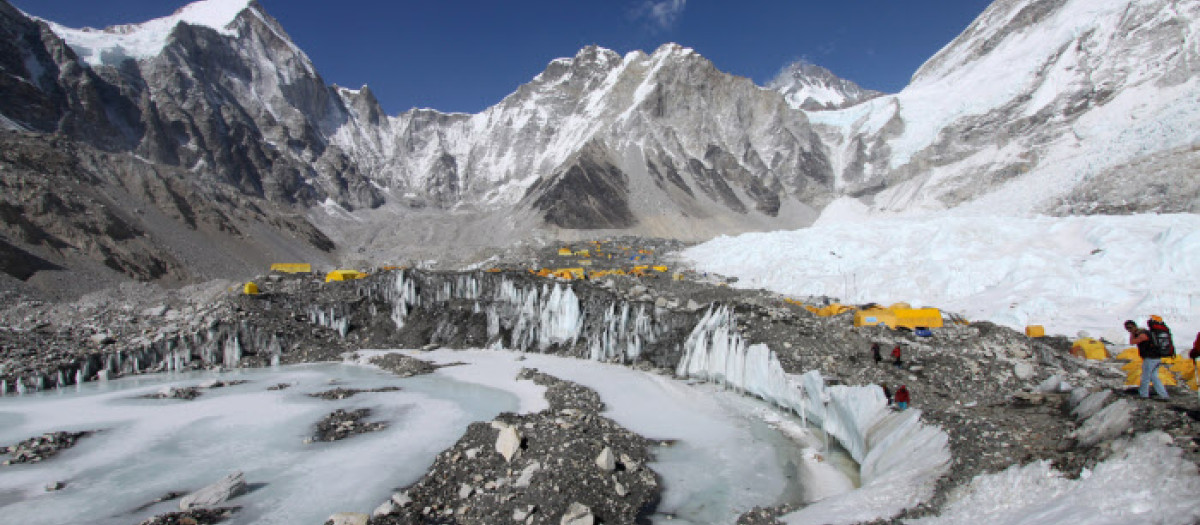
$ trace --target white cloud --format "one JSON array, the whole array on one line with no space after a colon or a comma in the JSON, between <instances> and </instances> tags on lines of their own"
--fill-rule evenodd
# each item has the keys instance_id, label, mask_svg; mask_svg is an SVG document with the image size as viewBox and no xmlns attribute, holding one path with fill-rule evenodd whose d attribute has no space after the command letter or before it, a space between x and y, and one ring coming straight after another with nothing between
<instances>
[{"instance_id":1,"label":"white cloud","mask_svg":"<svg viewBox=\"0 0 1200 525\"><path fill-rule=\"evenodd\" d=\"M681 15L686 5L687 0L661 0L655 1L651 0L644 3L635 11L638 18L644 17L662 29L670 29L675 23Z\"/></svg>"}]
</instances>

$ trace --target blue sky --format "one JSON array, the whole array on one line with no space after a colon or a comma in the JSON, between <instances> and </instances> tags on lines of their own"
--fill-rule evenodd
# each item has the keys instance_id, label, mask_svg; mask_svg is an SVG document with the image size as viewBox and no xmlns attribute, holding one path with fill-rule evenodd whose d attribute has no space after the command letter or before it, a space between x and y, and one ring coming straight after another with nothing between
<instances>
[{"instance_id":1,"label":"blue sky","mask_svg":"<svg viewBox=\"0 0 1200 525\"><path fill-rule=\"evenodd\" d=\"M355 88L368 83L390 115L415 107L474 113L493 105L539 73L554 58L572 56L585 45L595 44L624 53L639 49L650 52L666 41L694 48L723 71L750 78L761 85L773 78L784 65L803 58L867 88L890 92L902 90L917 67L956 36L990 4L990 0L664 0L368 0L333 2L326 0L258 0L311 58L327 82ZM9 0L21 10L73 27L95 27L138 22L167 15L188 2L179 0L123 0L117 3L88 0Z\"/></svg>"}]
</instances>

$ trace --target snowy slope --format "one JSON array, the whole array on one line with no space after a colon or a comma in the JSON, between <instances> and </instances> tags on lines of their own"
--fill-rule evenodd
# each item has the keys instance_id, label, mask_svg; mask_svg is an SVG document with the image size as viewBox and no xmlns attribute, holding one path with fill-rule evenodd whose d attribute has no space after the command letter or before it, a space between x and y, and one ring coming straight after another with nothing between
<instances>
[{"instance_id":1,"label":"snowy slope","mask_svg":"<svg viewBox=\"0 0 1200 525\"><path fill-rule=\"evenodd\" d=\"M46 21L54 32L70 45L78 56L92 66L109 65L116 66L127 59L141 60L158 55L166 45L172 31L181 23L211 28L227 36L235 36L236 32L229 28L238 14L247 9L251 0L205 0L189 4L170 15L143 23L116 26L99 30L91 28L78 29L66 27L51 21Z\"/></svg>"},{"instance_id":2,"label":"snowy slope","mask_svg":"<svg viewBox=\"0 0 1200 525\"><path fill-rule=\"evenodd\" d=\"M1178 347L1188 348L1200 326L1200 215L1137 215L1057 218L968 218L956 217L893 219L820 224L806 230L721 237L683 252L700 270L738 277L737 287L769 289L798 297L831 296L852 304L906 302L964 314L969 320L986 320L1019 329L1030 324L1044 325L1050 333L1074 336L1081 330L1119 342L1127 340L1120 323L1127 318L1143 323L1152 314L1162 315L1173 329Z\"/></svg>"},{"instance_id":3,"label":"snowy slope","mask_svg":"<svg viewBox=\"0 0 1200 525\"><path fill-rule=\"evenodd\" d=\"M1173 165L1194 160L1200 129L1200 3L1169 0L1088 0L1032 1L1002 0L993 3L963 34L927 62L904 91L840 111L808 113L811 121L822 129L842 188L862 195L872 214L927 213L962 206L967 214L1077 213L1081 206L1068 206L1084 188L1106 185L1101 180L1143 177L1146 172L1127 167L1139 159L1169 152L1158 171L1170 171ZM1197 192L1186 171L1152 181L1176 187L1175 193L1163 192L1164 207L1142 206L1131 211L1166 210L1187 211ZM1088 200L1121 206L1129 196L1111 192L1091 195Z\"/></svg>"}]
</instances>

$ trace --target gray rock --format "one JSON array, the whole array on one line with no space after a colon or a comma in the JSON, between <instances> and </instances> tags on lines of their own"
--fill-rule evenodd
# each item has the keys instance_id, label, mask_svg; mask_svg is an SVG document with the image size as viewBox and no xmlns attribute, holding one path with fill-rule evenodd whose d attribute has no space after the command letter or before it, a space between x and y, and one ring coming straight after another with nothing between
<instances>
[{"instance_id":1,"label":"gray rock","mask_svg":"<svg viewBox=\"0 0 1200 525\"><path fill-rule=\"evenodd\" d=\"M534 461L523 469L514 484L515 487L521 488L530 486L534 475L541 467L540 462Z\"/></svg>"},{"instance_id":2,"label":"gray rock","mask_svg":"<svg viewBox=\"0 0 1200 525\"><path fill-rule=\"evenodd\" d=\"M1013 370L1014 375L1019 379L1023 381L1026 381L1030 379L1034 376L1034 370L1031 364L1023 362L1020 362L1014 365Z\"/></svg>"},{"instance_id":3,"label":"gray rock","mask_svg":"<svg viewBox=\"0 0 1200 525\"><path fill-rule=\"evenodd\" d=\"M514 521L520 522L524 521L531 516L537 507L534 505L528 505L524 508L519 508L515 509L512 516Z\"/></svg>"},{"instance_id":4,"label":"gray rock","mask_svg":"<svg viewBox=\"0 0 1200 525\"><path fill-rule=\"evenodd\" d=\"M562 517L560 521L560 525L594 525L595 519L589 507L577 502L570 504L567 510Z\"/></svg>"},{"instance_id":5,"label":"gray rock","mask_svg":"<svg viewBox=\"0 0 1200 525\"><path fill-rule=\"evenodd\" d=\"M397 505L390 499L389 499L374 509L371 516L375 517L384 516L393 513L397 509Z\"/></svg>"},{"instance_id":6,"label":"gray rock","mask_svg":"<svg viewBox=\"0 0 1200 525\"><path fill-rule=\"evenodd\" d=\"M331 515L326 523L332 525L368 525L370 518L367 514L352 512L343 512Z\"/></svg>"},{"instance_id":7,"label":"gray rock","mask_svg":"<svg viewBox=\"0 0 1200 525\"><path fill-rule=\"evenodd\" d=\"M515 428L507 424L501 422L493 422L493 427L498 423L501 425L495 446L495 450L503 456L507 462L511 462L512 458L516 455L520 448L521 442L521 437Z\"/></svg>"},{"instance_id":8,"label":"gray rock","mask_svg":"<svg viewBox=\"0 0 1200 525\"><path fill-rule=\"evenodd\" d=\"M1061 378L1057 375L1052 375L1041 383L1035 388L1035 391L1041 393L1049 393L1058 392L1062 383Z\"/></svg>"},{"instance_id":9,"label":"gray rock","mask_svg":"<svg viewBox=\"0 0 1200 525\"><path fill-rule=\"evenodd\" d=\"M1112 395L1112 391L1106 389L1090 394L1072 410L1072 414L1079 420L1085 420L1090 418L1098 412Z\"/></svg>"},{"instance_id":10,"label":"gray rock","mask_svg":"<svg viewBox=\"0 0 1200 525\"><path fill-rule=\"evenodd\" d=\"M243 473L239 471L231 474L217 482L182 498L179 504L181 511L199 507L210 507L219 505L245 492L246 486Z\"/></svg>"},{"instance_id":11,"label":"gray rock","mask_svg":"<svg viewBox=\"0 0 1200 525\"><path fill-rule=\"evenodd\" d=\"M595 464L603 470L607 471L611 471L615 470L616 462L613 452L610 447L605 447L595 459Z\"/></svg>"},{"instance_id":12,"label":"gray rock","mask_svg":"<svg viewBox=\"0 0 1200 525\"><path fill-rule=\"evenodd\" d=\"M1079 442L1080 446L1087 447L1093 446L1103 441L1117 437L1131 427L1132 419L1133 405L1125 399L1121 399L1101 410L1086 420L1082 426L1073 432L1072 436Z\"/></svg>"}]
</instances>

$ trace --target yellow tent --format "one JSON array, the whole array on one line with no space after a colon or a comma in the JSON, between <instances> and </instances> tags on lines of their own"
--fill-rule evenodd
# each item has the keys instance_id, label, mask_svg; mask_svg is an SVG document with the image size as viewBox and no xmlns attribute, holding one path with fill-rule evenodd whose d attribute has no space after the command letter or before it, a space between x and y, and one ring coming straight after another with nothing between
<instances>
[{"instance_id":1,"label":"yellow tent","mask_svg":"<svg viewBox=\"0 0 1200 525\"><path fill-rule=\"evenodd\" d=\"M243 288L243 293L246 295L255 295L259 294L259 289L255 282L246 282Z\"/></svg>"},{"instance_id":2,"label":"yellow tent","mask_svg":"<svg viewBox=\"0 0 1200 525\"><path fill-rule=\"evenodd\" d=\"M573 255L572 249L564 247L559 249L557 253L558 253L559 256L569 256Z\"/></svg>"},{"instance_id":3,"label":"yellow tent","mask_svg":"<svg viewBox=\"0 0 1200 525\"><path fill-rule=\"evenodd\" d=\"M882 325L890 327L895 326L896 320L893 311L889 309L877 308L872 308L856 312L854 318L854 327Z\"/></svg>"},{"instance_id":4,"label":"yellow tent","mask_svg":"<svg viewBox=\"0 0 1200 525\"><path fill-rule=\"evenodd\" d=\"M833 303L818 309L814 313L822 317L830 317L854 310L854 307L849 306L838 303Z\"/></svg>"},{"instance_id":5,"label":"yellow tent","mask_svg":"<svg viewBox=\"0 0 1200 525\"><path fill-rule=\"evenodd\" d=\"M858 327L865 326L882 325L892 328L903 328L914 329L918 327L939 328L945 326L940 309L933 308L922 308L918 309L898 307L903 302L886 309L872 308L855 312L854 326Z\"/></svg>"},{"instance_id":6,"label":"yellow tent","mask_svg":"<svg viewBox=\"0 0 1200 525\"><path fill-rule=\"evenodd\" d=\"M1191 359L1185 357L1165 358L1161 362L1172 372L1178 375L1186 384L1189 389L1194 390L1198 390L1195 362Z\"/></svg>"},{"instance_id":7,"label":"yellow tent","mask_svg":"<svg viewBox=\"0 0 1200 525\"><path fill-rule=\"evenodd\" d=\"M1132 348L1127 348L1116 355L1114 359L1130 361L1135 359L1140 363L1141 358L1138 354L1138 351L1136 347L1130 347Z\"/></svg>"},{"instance_id":8,"label":"yellow tent","mask_svg":"<svg viewBox=\"0 0 1200 525\"><path fill-rule=\"evenodd\" d=\"M1074 342L1071 348L1071 354L1093 360L1102 360L1107 359L1107 353L1105 345L1100 341L1090 337L1088 338L1082 338Z\"/></svg>"},{"instance_id":9,"label":"yellow tent","mask_svg":"<svg viewBox=\"0 0 1200 525\"><path fill-rule=\"evenodd\" d=\"M1045 336L1045 331L1044 326L1038 325L1030 325L1025 327L1025 336L1033 338L1040 338Z\"/></svg>"},{"instance_id":10,"label":"yellow tent","mask_svg":"<svg viewBox=\"0 0 1200 525\"><path fill-rule=\"evenodd\" d=\"M271 265L270 271L274 272L289 273L311 273L312 269L311 264L303 263L276 263Z\"/></svg>"},{"instance_id":11,"label":"yellow tent","mask_svg":"<svg viewBox=\"0 0 1200 525\"><path fill-rule=\"evenodd\" d=\"M1124 365L1120 368L1127 372L1127 377L1125 382L1125 386L1136 386L1140 385L1141 377L1141 368L1142 362L1140 358ZM1165 366L1157 368L1157 373L1160 380L1165 386L1177 386L1178 384L1174 374Z\"/></svg>"},{"instance_id":12,"label":"yellow tent","mask_svg":"<svg viewBox=\"0 0 1200 525\"><path fill-rule=\"evenodd\" d=\"M325 282L341 281L345 281L359 279L366 277L366 273L355 271L357 270L348 270L341 269L337 270L333 270L326 275Z\"/></svg>"},{"instance_id":13,"label":"yellow tent","mask_svg":"<svg viewBox=\"0 0 1200 525\"><path fill-rule=\"evenodd\" d=\"M582 279L585 277L585 270L582 268L562 268L551 272L552 276L567 280Z\"/></svg>"}]
</instances>

